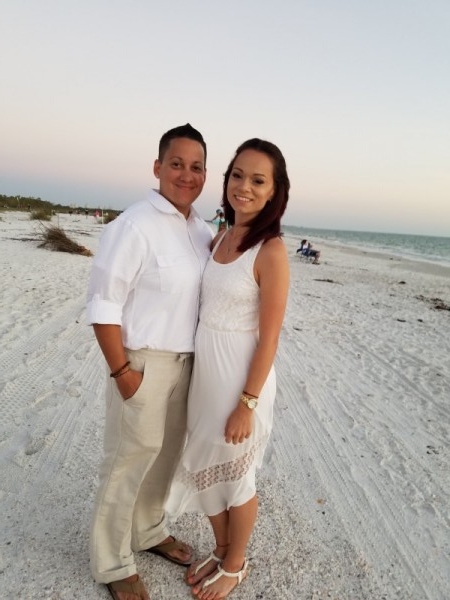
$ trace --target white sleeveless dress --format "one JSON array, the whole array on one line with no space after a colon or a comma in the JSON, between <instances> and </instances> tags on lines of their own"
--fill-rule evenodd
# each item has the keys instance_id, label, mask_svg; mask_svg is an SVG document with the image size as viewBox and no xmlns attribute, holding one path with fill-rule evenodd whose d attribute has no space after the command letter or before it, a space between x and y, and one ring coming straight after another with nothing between
<instances>
[{"instance_id":1,"label":"white sleeveless dress","mask_svg":"<svg viewBox=\"0 0 450 600\"><path fill-rule=\"evenodd\" d=\"M273 365L262 391L255 412L254 429L249 439L240 444L225 443L224 433L227 419L238 403L258 340L258 329L260 296L253 272L254 261L262 244L253 247L229 264L218 264L213 258L219 242L208 262L203 276L200 303L200 318L195 341L195 358L188 403L188 434L186 446L174 478L166 509L170 518L175 518L185 512L201 512L211 517L231 507L242 505L255 495L255 467L260 467L272 426L276 381Z\"/></svg>"}]
</instances>

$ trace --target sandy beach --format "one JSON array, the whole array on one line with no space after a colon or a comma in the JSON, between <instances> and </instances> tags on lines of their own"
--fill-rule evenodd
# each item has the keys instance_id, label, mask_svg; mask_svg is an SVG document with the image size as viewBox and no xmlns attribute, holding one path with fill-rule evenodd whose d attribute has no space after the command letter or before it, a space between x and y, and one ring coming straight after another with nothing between
<instances>
[{"instance_id":1,"label":"sandy beach","mask_svg":"<svg viewBox=\"0 0 450 600\"><path fill-rule=\"evenodd\" d=\"M278 386L273 433L259 477L260 514L250 547L251 575L230 597L237 600L448 600L450 596L450 310L450 269L380 254L321 244L323 262L315 266L296 257L297 239L286 237L291 263L291 284L289 302L276 362ZM102 443L104 362L85 317L85 296L92 258L38 248L39 225L26 213L0 213L0 271L1 279L0 348L0 402L1 524L0 598L106 600L109 592L92 580L88 562L88 532ZM137 566L154 600L189 599L190 591L183 581L183 569L155 556L137 555ZM61 215L52 222L95 253L102 226L93 217ZM213 539L206 518L187 514L174 525L173 534L195 545L199 557L210 551Z\"/></svg>"}]
</instances>

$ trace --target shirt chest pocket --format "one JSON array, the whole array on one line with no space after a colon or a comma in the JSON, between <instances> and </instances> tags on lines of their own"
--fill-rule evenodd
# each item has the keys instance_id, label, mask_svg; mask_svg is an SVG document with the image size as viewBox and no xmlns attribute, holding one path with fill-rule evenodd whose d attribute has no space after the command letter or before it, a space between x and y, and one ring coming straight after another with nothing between
<instances>
[{"instance_id":1,"label":"shirt chest pocket","mask_svg":"<svg viewBox=\"0 0 450 600\"><path fill-rule=\"evenodd\" d=\"M195 276L195 272L192 261L185 255L157 255L157 261L160 283L160 288L162 292L173 293L180 293L184 288L186 283Z\"/></svg>"}]
</instances>

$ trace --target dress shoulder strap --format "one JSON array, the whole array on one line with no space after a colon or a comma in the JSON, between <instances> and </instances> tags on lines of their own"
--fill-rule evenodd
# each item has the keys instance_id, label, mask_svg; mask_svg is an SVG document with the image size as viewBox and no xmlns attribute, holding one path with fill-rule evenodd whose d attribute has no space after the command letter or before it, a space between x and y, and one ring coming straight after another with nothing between
<instances>
[{"instance_id":1,"label":"dress shoulder strap","mask_svg":"<svg viewBox=\"0 0 450 600\"><path fill-rule=\"evenodd\" d=\"M217 250L224 238L227 232L227 230L225 230L218 240L214 247L213 248L212 252L212 256L214 256Z\"/></svg>"},{"instance_id":2,"label":"dress shoulder strap","mask_svg":"<svg viewBox=\"0 0 450 600\"><path fill-rule=\"evenodd\" d=\"M254 246L247 250L243 255L243 259L246 269L253 279L253 274L254 264L257 256L263 244L262 240Z\"/></svg>"},{"instance_id":3,"label":"dress shoulder strap","mask_svg":"<svg viewBox=\"0 0 450 600\"><path fill-rule=\"evenodd\" d=\"M252 262L253 261L255 260L257 255L263 244L263 242L261 241L256 244L256 245L251 247L250 249L246 251L251 258Z\"/></svg>"}]
</instances>

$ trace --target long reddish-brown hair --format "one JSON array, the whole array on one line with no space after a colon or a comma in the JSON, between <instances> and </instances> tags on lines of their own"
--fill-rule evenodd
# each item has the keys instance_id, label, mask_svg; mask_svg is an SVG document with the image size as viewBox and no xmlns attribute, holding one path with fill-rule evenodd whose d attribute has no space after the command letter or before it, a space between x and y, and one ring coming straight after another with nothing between
<instances>
[{"instance_id":1,"label":"long reddish-brown hair","mask_svg":"<svg viewBox=\"0 0 450 600\"><path fill-rule=\"evenodd\" d=\"M273 165L274 194L271 200L267 202L263 209L248 223L249 229L242 240L238 250L244 252L261 241L265 242L273 238L281 236L281 218L285 211L289 196L290 182L288 177L285 159L277 146L270 142L255 137L242 143L238 148L224 175L222 203L226 220L231 227L235 222L235 212L227 199L227 186L235 162L238 156L245 150L251 149L265 154L270 158Z\"/></svg>"}]
</instances>

